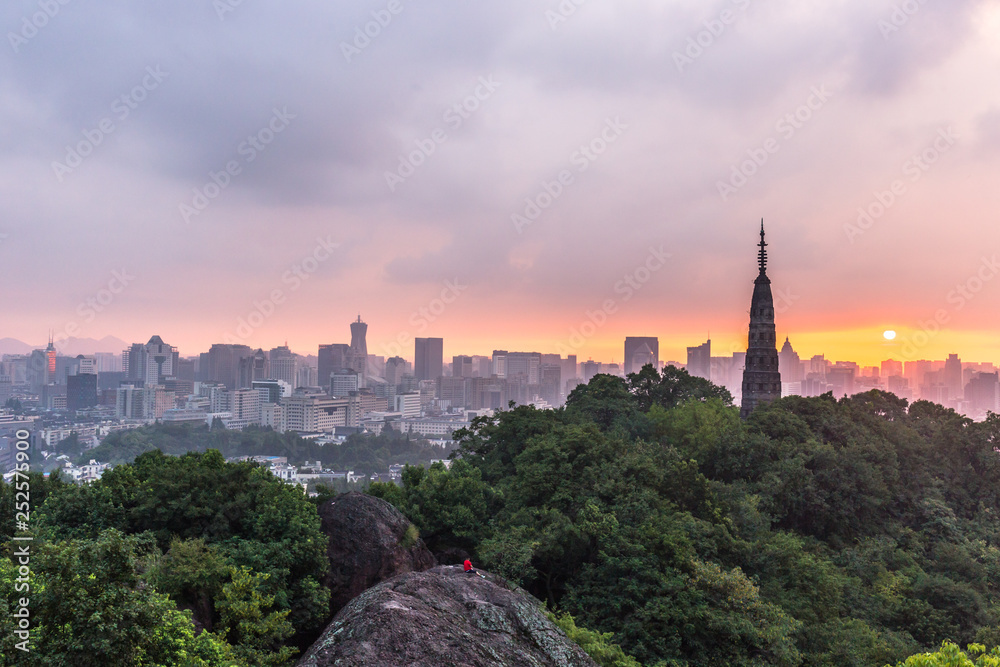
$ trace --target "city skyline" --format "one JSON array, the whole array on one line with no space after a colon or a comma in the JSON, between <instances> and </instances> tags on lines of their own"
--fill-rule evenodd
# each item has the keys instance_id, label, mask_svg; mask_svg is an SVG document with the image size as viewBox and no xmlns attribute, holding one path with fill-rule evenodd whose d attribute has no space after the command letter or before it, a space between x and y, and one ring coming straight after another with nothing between
<instances>
[{"instance_id":1,"label":"city skyline","mask_svg":"<svg viewBox=\"0 0 1000 667\"><path fill-rule=\"evenodd\" d=\"M387 355L400 336L445 338L447 354L486 354L494 347L576 352L581 358L620 359L620 339L631 335L659 336L661 358L682 359L685 348L711 335L717 350L745 348L746 305L754 267L745 250L762 215L781 261L772 273L779 340L790 335L800 351L872 365L914 346L913 358L961 357L1000 363L998 191L991 185L1000 166L1000 92L987 85L1000 62L997 2L930 3L902 16L893 0L847 2L803 12L797 3L696 2L541 3L518 0L491 8L401 3L395 15L382 3L273 7L242 3L140 7L114 0L93 11L69 3L35 27L36 3L7 3L0 11L8 43L0 60L5 104L0 106L0 274L6 335L36 345L50 329L87 338L147 339L154 331L190 355L228 337L253 347L311 350L361 311L370 327L368 350ZM590 313L608 317L582 346L571 344Z\"/></svg>"}]
</instances>

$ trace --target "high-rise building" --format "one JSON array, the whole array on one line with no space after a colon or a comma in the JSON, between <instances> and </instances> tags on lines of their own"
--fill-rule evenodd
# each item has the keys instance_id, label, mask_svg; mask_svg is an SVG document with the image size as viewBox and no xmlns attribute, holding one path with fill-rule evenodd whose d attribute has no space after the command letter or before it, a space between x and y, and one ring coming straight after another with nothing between
<instances>
[{"instance_id":1,"label":"high-rise building","mask_svg":"<svg viewBox=\"0 0 1000 667\"><path fill-rule=\"evenodd\" d=\"M360 376L362 386L364 386L364 381L367 374L368 355L366 342L367 324L362 321L359 313L358 319L350 325L352 335L350 347L352 356L352 362L349 367L358 372Z\"/></svg>"},{"instance_id":2,"label":"high-rise building","mask_svg":"<svg viewBox=\"0 0 1000 667\"><path fill-rule=\"evenodd\" d=\"M239 375L238 388L242 389L251 388L254 380L264 380L270 378L267 355L259 348L248 355L239 359Z\"/></svg>"},{"instance_id":3,"label":"high-rise building","mask_svg":"<svg viewBox=\"0 0 1000 667\"><path fill-rule=\"evenodd\" d=\"M804 378L803 365L798 354L794 350L787 336L779 354L779 370L783 382L788 383L796 383L801 382Z\"/></svg>"},{"instance_id":4,"label":"high-rise building","mask_svg":"<svg viewBox=\"0 0 1000 667\"><path fill-rule=\"evenodd\" d=\"M781 396L781 379L776 341L776 331L774 317L774 308L770 280L766 274L767 257L764 226L762 220L761 227L758 259L759 263L759 274L756 279L751 303L748 345L742 387L741 417L745 419L761 404L775 400Z\"/></svg>"},{"instance_id":5,"label":"high-rise building","mask_svg":"<svg viewBox=\"0 0 1000 667\"><path fill-rule=\"evenodd\" d=\"M687 357L686 370L692 376L698 377L711 380L711 341L709 340L700 346L687 348Z\"/></svg>"},{"instance_id":6,"label":"high-rise building","mask_svg":"<svg viewBox=\"0 0 1000 667\"><path fill-rule=\"evenodd\" d=\"M452 366L452 376L456 378L469 378L474 377L474 366L472 357L468 356L454 356Z\"/></svg>"},{"instance_id":7,"label":"high-rise building","mask_svg":"<svg viewBox=\"0 0 1000 667\"><path fill-rule=\"evenodd\" d=\"M415 338L414 374L418 380L435 380L443 374L443 338Z\"/></svg>"},{"instance_id":8,"label":"high-rise building","mask_svg":"<svg viewBox=\"0 0 1000 667\"><path fill-rule=\"evenodd\" d=\"M318 380L318 376L316 368L307 364L302 364L296 367L296 381L292 386L297 388L302 387L313 387L317 386Z\"/></svg>"},{"instance_id":9,"label":"high-rise building","mask_svg":"<svg viewBox=\"0 0 1000 667\"><path fill-rule=\"evenodd\" d=\"M903 377L903 363L901 362L890 359L881 362L880 369L880 376L883 378L887 378L895 376Z\"/></svg>"},{"instance_id":10,"label":"high-rise building","mask_svg":"<svg viewBox=\"0 0 1000 667\"><path fill-rule=\"evenodd\" d=\"M271 379L280 380L284 381L293 387L297 384L295 374L296 368L295 357L286 344L272 349L268 353Z\"/></svg>"},{"instance_id":11,"label":"high-rise building","mask_svg":"<svg viewBox=\"0 0 1000 667\"><path fill-rule=\"evenodd\" d=\"M511 352L506 355L506 380L525 385L536 385L540 384L541 354L536 352Z\"/></svg>"},{"instance_id":12,"label":"high-rise building","mask_svg":"<svg viewBox=\"0 0 1000 667\"><path fill-rule=\"evenodd\" d=\"M321 387L328 388L333 373L346 369L359 370L353 368L353 354L350 346L346 344L319 345L318 358L318 382Z\"/></svg>"},{"instance_id":13,"label":"high-rise building","mask_svg":"<svg viewBox=\"0 0 1000 667\"><path fill-rule=\"evenodd\" d=\"M47 379L46 384L53 384L56 380L56 361L57 353L52 335L50 333L48 345L45 351L46 355L46 367Z\"/></svg>"},{"instance_id":14,"label":"high-rise building","mask_svg":"<svg viewBox=\"0 0 1000 667\"><path fill-rule=\"evenodd\" d=\"M179 355L177 349L164 343L160 336L154 334L146 344L135 343L122 353L123 369L127 380L138 385L153 386L161 382L163 378L175 375L179 359Z\"/></svg>"},{"instance_id":15,"label":"high-rise building","mask_svg":"<svg viewBox=\"0 0 1000 667\"><path fill-rule=\"evenodd\" d=\"M507 372L507 358L508 352L504 350L494 350L492 354L491 363L491 375L501 378L506 378Z\"/></svg>"},{"instance_id":16,"label":"high-rise building","mask_svg":"<svg viewBox=\"0 0 1000 667\"><path fill-rule=\"evenodd\" d=\"M459 377L439 377L437 380L437 391L436 398L446 407L463 408L468 404L466 390L472 384L467 381L470 378L458 376Z\"/></svg>"},{"instance_id":17,"label":"high-rise building","mask_svg":"<svg viewBox=\"0 0 1000 667\"><path fill-rule=\"evenodd\" d=\"M659 371L659 349L657 337L626 337L624 347L624 371L625 375L639 372L645 364L651 363L655 369Z\"/></svg>"},{"instance_id":18,"label":"high-rise building","mask_svg":"<svg viewBox=\"0 0 1000 667\"><path fill-rule=\"evenodd\" d=\"M564 381L574 380L578 378L577 361L576 355L568 355L566 359L561 360L560 364L561 368L561 375Z\"/></svg>"},{"instance_id":19,"label":"high-rise building","mask_svg":"<svg viewBox=\"0 0 1000 667\"><path fill-rule=\"evenodd\" d=\"M395 387L400 383L401 379L407 372L407 362L401 357L396 356L388 359L385 366L385 379L388 385Z\"/></svg>"},{"instance_id":20,"label":"high-rise building","mask_svg":"<svg viewBox=\"0 0 1000 667\"><path fill-rule=\"evenodd\" d=\"M360 373L350 369L345 369L336 371L331 374L330 386L326 387L332 397L339 398L347 397L352 393L358 392L361 382Z\"/></svg>"},{"instance_id":21,"label":"high-rise building","mask_svg":"<svg viewBox=\"0 0 1000 667\"><path fill-rule=\"evenodd\" d=\"M216 382L224 384L228 389L238 389L240 382L240 358L251 356L252 352L250 346L235 344L213 344L207 354L201 361L200 374L203 382Z\"/></svg>"},{"instance_id":22,"label":"high-rise building","mask_svg":"<svg viewBox=\"0 0 1000 667\"><path fill-rule=\"evenodd\" d=\"M950 354L945 363L944 370L944 384L948 388L951 398L958 398L963 396L965 384L963 383L962 362L957 354Z\"/></svg>"},{"instance_id":23,"label":"high-rise building","mask_svg":"<svg viewBox=\"0 0 1000 667\"><path fill-rule=\"evenodd\" d=\"M969 402L971 410L975 416L984 416L988 412L1000 413L1000 375L993 373L978 373L966 386L964 390L965 400Z\"/></svg>"},{"instance_id":24,"label":"high-rise building","mask_svg":"<svg viewBox=\"0 0 1000 667\"><path fill-rule=\"evenodd\" d=\"M66 409L72 412L98 405L97 375L93 373L79 373L67 377Z\"/></svg>"},{"instance_id":25,"label":"high-rise building","mask_svg":"<svg viewBox=\"0 0 1000 667\"><path fill-rule=\"evenodd\" d=\"M600 363L590 360L587 361L582 363L581 366L582 378L584 383L589 383L591 379L600 373Z\"/></svg>"}]
</instances>

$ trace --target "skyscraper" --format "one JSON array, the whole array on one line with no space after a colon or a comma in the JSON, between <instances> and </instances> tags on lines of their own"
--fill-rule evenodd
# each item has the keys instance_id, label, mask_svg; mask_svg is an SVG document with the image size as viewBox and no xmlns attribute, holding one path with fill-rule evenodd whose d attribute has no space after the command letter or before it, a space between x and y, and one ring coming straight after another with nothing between
<instances>
[{"instance_id":1,"label":"skyscraper","mask_svg":"<svg viewBox=\"0 0 1000 667\"><path fill-rule=\"evenodd\" d=\"M659 370L658 337L626 337L624 348L624 371L625 375L639 372L646 363L653 363L654 369Z\"/></svg>"},{"instance_id":2,"label":"skyscraper","mask_svg":"<svg viewBox=\"0 0 1000 667\"><path fill-rule=\"evenodd\" d=\"M415 347L414 374L418 380L435 380L443 374L443 338L415 338Z\"/></svg>"},{"instance_id":3,"label":"skyscraper","mask_svg":"<svg viewBox=\"0 0 1000 667\"><path fill-rule=\"evenodd\" d=\"M711 380L711 341L709 340L700 346L687 348L687 360L686 369L689 374L693 376Z\"/></svg>"},{"instance_id":4,"label":"skyscraper","mask_svg":"<svg viewBox=\"0 0 1000 667\"><path fill-rule=\"evenodd\" d=\"M803 379L803 366L799 356L794 350L787 336L786 340L779 354L779 368L783 381L790 383L799 382Z\"/></svg>"},{"instance_id":5,"label":"skyscraper","mask_svg":"<svg viewBox=\"0 0 1000 667\"><path fill-rule=\"evenodd\" d=\"M331 375L336 371L352 368L353 354L350 346L345 344L331 344L327 345L320 345L318 351L318 385L325 388L329 387Z\"/></svg>"},{"instance_id":6,"label":"skyscraper","mask_svg":"<svg viewBox=\"0 0 1000 667\"><path fill-rule=\"evenodd\" d=\"M747 355L743 374L741 418L745 419L761 404L781 397L781 378L779 370L779 359L776 344L776 332L774 318L774 307L769 278L766 274L767 257L764 226L762 220L761 227L758 259L760 271L756 279L751 305Z\"/></svg>"},{"instance_id":7,"label":"skyscraper","mask_svg":"<svg viewBox=\"0 0 1000 667\"><path fill-rule=\"evenodd\" d=\"M352 355L352 363L349 367L359 373L361 377L362 387L367 373L367 366L368 356L366 340L367 329L368 325L362 321L359 313L358 319L350 324L352 336L350 347Z\"/></svg>"},{"instance_id":8,"label":"skyscraper","mask_svg":"<svg viewBox=\"0 0 1000 667\"><path fill-rule=\"evenodd\" d=\"M295 369L295 358L287 345L277 347L270 350L269 355L270 374L273 379L285 381L294 388L296 386Z\"/></svg>"}]
</instances>

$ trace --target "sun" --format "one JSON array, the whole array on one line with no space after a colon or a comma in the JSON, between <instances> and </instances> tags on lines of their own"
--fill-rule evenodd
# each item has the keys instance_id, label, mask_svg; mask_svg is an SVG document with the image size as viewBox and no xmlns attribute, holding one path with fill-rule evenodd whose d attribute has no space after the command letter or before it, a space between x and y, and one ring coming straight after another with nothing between
<instances>
[{"instance_id":1,"label":"sun","mask_svg":"<svg viewBox=\"0 0 1000 667\"><path fill-rule=\"evenodd\" d=\"M893 330L886 330L883 334L884 339L888 341L892 341L897 337L897 333Z\"/></svg>"}]
</instances>

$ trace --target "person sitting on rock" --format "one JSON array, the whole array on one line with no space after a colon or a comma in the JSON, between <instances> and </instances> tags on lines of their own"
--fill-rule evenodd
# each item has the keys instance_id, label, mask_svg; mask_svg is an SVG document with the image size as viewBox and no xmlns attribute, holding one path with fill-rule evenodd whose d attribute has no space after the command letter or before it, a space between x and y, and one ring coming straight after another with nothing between
<instances>
[{"instance_id":1,"label":"person sitting on rock","mask_svg":"<svg viewBox=\"0 0 1000 667\"><path fill-rule=\"evenodd\" d=\"M470 559L466 559L463 564L464 570L466 574L478 574L473 567Z\"/></svg>"}]
</instances>

